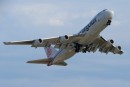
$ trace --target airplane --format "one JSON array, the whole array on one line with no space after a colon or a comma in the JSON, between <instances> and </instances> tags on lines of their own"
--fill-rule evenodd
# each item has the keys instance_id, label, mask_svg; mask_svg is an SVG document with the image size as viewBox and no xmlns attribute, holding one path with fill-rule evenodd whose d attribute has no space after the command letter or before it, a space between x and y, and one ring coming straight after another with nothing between
<instances>
[{"instance_id":1,"label":"airplane","mask_svg":"<svg viewBox=\"0 0 130 87\"><path fill-rule=\"evenodd\" d=\"M76 34L72 35L67 35L56 37L49 38L45 38L30 40L16 41L6 42L2 42L6 45L31 45L31 47L36 47L34 48L40 47L44 47L45 53L46 51L47 58L43 59L42 59L27 61L27 63L42 64L46 64L47 66L56 65L62 66L66 66L68 64L64 61L70 58L75 55L75 54L80 52L84 53L89 52L97 52L95 51L99 50L99 52L108 54L110 52L114 54L120 54L120 55L124 53L121 48L121 46L113 46L114 40L110 39L109 40L105 40L100 34L100 32L104 30L107 26L111 25L112 20L114 13L114 11L106 9L105 9L100 12L92 19L88 25L84 27L81 31Z\"/></svg>"}]
</instances>

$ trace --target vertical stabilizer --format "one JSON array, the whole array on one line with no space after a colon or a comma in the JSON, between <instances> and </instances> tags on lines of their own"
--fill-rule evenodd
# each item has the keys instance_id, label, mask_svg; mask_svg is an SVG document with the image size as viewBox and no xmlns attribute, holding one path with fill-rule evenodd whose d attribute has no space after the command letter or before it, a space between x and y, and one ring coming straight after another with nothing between
<instances>
[{"instance_id":1,"label":"vertical stabilizer","mask_svg":"<svg viewBox=\"0 0 130 87\"><path fill-rule=\"evenodd\" d=\"M52 58L58 51L53 47L51 46L49 47L44 47L46 54L48 58Z\"/></svg>"}]
</instances>

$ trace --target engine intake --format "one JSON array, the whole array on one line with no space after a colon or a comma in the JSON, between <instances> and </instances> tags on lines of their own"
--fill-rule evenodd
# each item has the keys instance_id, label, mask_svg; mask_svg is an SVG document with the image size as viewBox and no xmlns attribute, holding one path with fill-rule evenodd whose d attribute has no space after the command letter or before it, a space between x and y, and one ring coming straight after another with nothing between
<instances>
[{"instance_id":1,"label":"engine intake","mask_svg":"<svg viewBox=\"0 0 130 87\"><path fill-rule=\"evenodd\" d=\"M114 40L110 39L109 42L113 44L114 42Z\"/></svg>"},{"instance_id":2,"label":"engine intake","mask_svg":"<svg viewBox=\"0 0 130 87\"><path fill-rule=\"evenodd\" d=\"M121 50L121 46L119 46L115 47L119 50Z\"/></svg>"},{"instance_id":3,"label":"engine intake","mask_svg":"<svg viewBox=\"0 0 130 87\"><path fill-rule=\"evenodd\" d=\"M114 50L114 52L115 54L121 52L121 46L116 46Z\"/></svg>"},{"instance_id":4,"label":"engine intake","mask_svg":"<svg viewBox=\"0 0 130 87\"><path fill-rule=\"evenodd\" d=\"M109 40L108 40L105 47L109 47L115 42L111 39Z\"/></svg>"},{"instance_id":5,"label":"engine intake","mask_svg":"<svg viewBox=\"0 0 130 87\"><path fill-rule=\"evenodd\" d=\"M34 40L34 41L32 46L35 47L41 47L43 44L43 40L41 39L38 39Z\"/></svg>"},{"instance_id":6,"label":"engine intake","mask_svg":"<svg viewBox=\"0 0 130 87\"><path fill-rule=\"evenodd\" d=\"M69 40L69 36L67 35L63 36L60 36L59 38L61 43L67 43L65 42Z\"/></svg>"}]
</instances>

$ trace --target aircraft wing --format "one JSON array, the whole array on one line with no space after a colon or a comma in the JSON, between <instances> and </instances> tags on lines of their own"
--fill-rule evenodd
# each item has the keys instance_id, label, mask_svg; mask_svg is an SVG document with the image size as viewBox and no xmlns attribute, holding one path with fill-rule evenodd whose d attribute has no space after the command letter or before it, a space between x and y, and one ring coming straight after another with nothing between
<instances>
[{"instance_id":1,"label":"aircraft wing","mask_svg":"<svg viewBox=\"0 0 130 87\"><path fill-rule=\"evenodd\" d=\"M6 42L2 42L6 45L30 45L35 41L33 40L27 40L23 41L16 41Z\"/></svg>"},{"instance_id":2,"label":"aircraft wing","mask_svg":"<svg viewBox=\"0 0 130 87\"><path fill-rule=\"evenodd\" d=\"M16 41L6 42L2 42L6 45L31 45L33 47L45 47L50 45L51 44L55 45L62 44L62 42L66 41L66 43L69 43L76 42L81 39L82 35L69 35L71 36L64 35L66 36L55 37L43 39L27 40L23 41Z\"/></svg>"},{"instance_id":3,"label":"aircraft wing","mask_svg":"<svg viewBox=\"0 0 130 87\"><path fill-rule=\"evenodd\" d=\"M102 36L98 36L100 37L97 37L95 41L93 43L97 45L97 48L99 48L99 51L105 53L111 52L115 54L122 54L124 52L121 50L121 46L115 46L113 45L114 41L110 40L106 41L108 40L105 40Z\"/></svg>"}]
</instances>

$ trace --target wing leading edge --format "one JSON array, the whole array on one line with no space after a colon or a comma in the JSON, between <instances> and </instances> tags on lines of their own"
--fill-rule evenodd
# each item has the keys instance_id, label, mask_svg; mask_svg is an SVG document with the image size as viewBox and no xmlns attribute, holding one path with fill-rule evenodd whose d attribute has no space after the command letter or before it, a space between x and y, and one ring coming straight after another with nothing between
<instances>
[{"instance_id":1,"label":"wing leading edge","mask_svg":"<svg viewBox=\"0 0 130 87\"><path fill-rule=\"evenodd\" d=\"M56 37L41 39L30 40L18 41L4 42L2 42L6 45L31 45L33 47L45 47L51 44L55 45L60 44L62 44L62 41L61 40L65 37L63 36L59 36L61 37ZM82 35L72 35L68 36L68 39L66 41L66 43L70 43L75 42L81 39L82 37Z\"/></svg>"}]
</instances>

